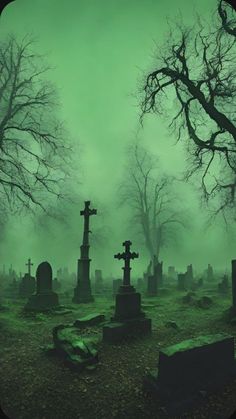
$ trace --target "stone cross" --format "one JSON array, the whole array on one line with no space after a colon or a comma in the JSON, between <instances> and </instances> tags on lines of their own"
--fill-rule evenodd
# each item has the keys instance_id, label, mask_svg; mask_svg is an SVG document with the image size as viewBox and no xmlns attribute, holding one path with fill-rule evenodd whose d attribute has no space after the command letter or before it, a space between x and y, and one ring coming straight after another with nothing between
<instances>
[{"instance_id":1,"label":"stone cross","mask_svg":"<svg viewBox=\"0 0 236 419\"><path fill-rule=\"evenodd\" d=\"M28 267L28 274L31 278L31 266L33 266L33 263L31 263L31 259L29 257L27 264L26 262L26 266Z\"/></svg>"},{"instance_id":2,"label":"stone cross","mask_svg":"<svg viewBox=\"0 0 236 419\"><path fill-rule=\"evenodd\" d=\"M134 259L139 257L139 254L135 252L130 252L130 247L132 244L132 242L130 241L126 241L122 243L125 248L125 252L121 254L121 253L114 255L114 258L119 259L124 259L125 263L125 266L122 268L124 272L123 277L123 285L126 286L130 286L130 270L131 272L130 261L132 259Z\"/></svg>"},{"instance_id":3,"label":"stone cross","mask_svg":"<svg viewBox=\"0 0 236 419\"><path fill-rule=\"evenodd\" d=\"M89 217L97 214L97 210L95 209L90 209L90 201L85 201L85 206L84 210L80 211L80 215L84 216L84 230L83 241L83 245L88 246L89 244L89 232L91 232L89 229Z\"/></svg>"}]
</instances>

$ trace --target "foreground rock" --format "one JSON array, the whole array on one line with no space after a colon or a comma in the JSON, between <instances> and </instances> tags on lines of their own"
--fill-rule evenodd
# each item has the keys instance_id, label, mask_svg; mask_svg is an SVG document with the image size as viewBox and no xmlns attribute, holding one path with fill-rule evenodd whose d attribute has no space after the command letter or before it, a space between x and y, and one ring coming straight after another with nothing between
<instances>
[{"instance_id":1,"label":"foreground rock","mask_svg":"<svg viewBox=\"0 0 236 419\"><path fill-rule=\"evenodd\" d=\"M79 370L86 368L90 369L95 368L98 361L98 350L100 339L94 336L82 336L79 331L77 327L72 326L58 325L53 330L53 336L54 348L58 354L58 355L62 356L68 365L75 368Z\"/></svg>"}]
</instances>

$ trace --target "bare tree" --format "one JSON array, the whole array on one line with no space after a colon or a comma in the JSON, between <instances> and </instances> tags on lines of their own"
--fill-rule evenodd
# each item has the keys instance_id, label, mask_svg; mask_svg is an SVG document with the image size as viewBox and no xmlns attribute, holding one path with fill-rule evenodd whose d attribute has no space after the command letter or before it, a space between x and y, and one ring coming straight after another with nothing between
<instances>
[{"instance_id":1,"label":"bare tree","mask_svg":"<svg viewBox=\"0 0 236 419\"><path fill-rule=\"evenodd\" d=\"M187 175L187 179L195 173L201 173L201 181L205 199L217 197L221 199L217 209L218 213L229 207L234 207L236 186L236 114L235 109L236 87L236 40L234 36L229 36L230 30L236 27L235 12L231 9L235 19L229 19L225 9L226 2L220 1L218 8L219 15L206 25L199 17L194 28L177 24L175 30L170 32L167 42L160 48L154 70L149 73L145 80L143 88L142 112L141 119L148 113L152 112L164 115L167 108L168 110L169 125L173 132L177 132L177 140L184 139L191 157L191 163ZM169 105L174 101L175 112Z\"/></svg>"},{"instance_id":2,"label":"bare tree","mask_svg":"<svg viewBox=\"0 0 236 419\"><path fill-rule=\"evenodd\" d=\"M68 143L65 139L65 131L62 123L56 120L55 115L57 104L57 98L55 90L52 84L46 80L46 73L50 68L42 64L45 59L34 51L34 42L26 37L19 43L14 37L9 37L6 41L0 43L0 193L3 200L5 209L16 211L24 209L32 210L38 206L45 211L50 197L59 198L63 196L60 185L67 177L69 150Z\"/></svg>"},{"instance_id":3,"label":"bare tree","mask_svg":"<svg viewBox=\"0 0 236 419\"><path fill-rule=\"evenodd\" d=\"M145 246L149 253L151 261L155 255L158 261L161 249L173 241L179 227L184 226L183 219L177 207L177 200L171 189L172 178L164 175L161 176L156 159L140 145L135 144L130 147L128 166L124 180L120 186L120 202L123 204L128 204L131 211L131 223L138 233L140 233L144 239Z\"/></svg>"}]
</instances>

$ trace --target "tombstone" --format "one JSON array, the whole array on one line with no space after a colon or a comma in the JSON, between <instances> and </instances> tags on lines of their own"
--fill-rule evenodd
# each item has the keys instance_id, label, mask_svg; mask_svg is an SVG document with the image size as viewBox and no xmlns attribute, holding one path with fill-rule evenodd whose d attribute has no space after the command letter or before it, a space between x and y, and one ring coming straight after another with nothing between
<instances>
[{"instance_id":1,"label":"tombstone","mask_svg":"<svg viewBox=\"0 0 236 419\"><path fill-rule=\"evenodd\" d=\"M89 229L89 224L90 216L98 214L96 209L90 209L90 201L85 201L85 206L84 210L80 211L80 215L84 216L84 225L83 242L80 248L81 255L78 261L77 278L77 285L74 290L74 296L72 300L73 303L89 303L94 301L91 291L90 276L90 263L91 259L89 257L89 233L92 233Z\"/></svg>"},{"instance_id":2,"label":"tombstone","mask_svg":"<svg viewBox=\"0 0 236 419\"><path fill-rule=\"evenodd\" d=\"M177 278L177 274L175 270L175 267L173 266L169 266L168 269L168 278L172 280L176 280Z\"/></svg>"},{"instance_id":3,"label":"tombstone","mask_svg":"<svg viewBox=\"0 0 236 419\"><path fill-rule=\"evenodd\" d=\"M114 279L113 282L113 296L116 296L117 292L118 294L119 289L122 284L122 279Z\"/></svg>"},{"instance_id":4,"label":"tombstone","mask_svg":"<svg viewBox=\"0 0 236 419\"><path fill-rule=\"evenodd\" d=\"M157 277L153 275L149 275L147 279L147 296L150 297L157 296L157 287L158 289Z\"/></svg>"},{"instance_id":5,"label":"tombstone","mask_svg":"<svg viewBox=\"0 0 236 419\"><path fill-rule=\"evenodd\" d=\"M178 290L185 291L186 289L186 273L182 273L178 274L178 284L177 286Z\"/></svg>"},{"instance_id":6,"label":"tombstone","mask_svg":"<svg viewBox=\"0 0 236 419\"><path fill-rule=\"evenodd\" d=\"M211 282L213 280L214 276L213 269L211 265L209 264L208 263L207 274L207 281Z\"/></svg>"},{"instance_id":7,"label":"tombstone","mask_svg":"<svg viewBox=\"0 0 236 419\"><path fill-rule=\"evenodd\" d=\"M157 371L149 374L143 379L143 386L145 391L159 397L169 410L174 412L176 408L180 410L186 408L186 403L191 404L198 395L200 391L211 391L224 385L230 378L234 379L236 372L236 363L234 355L234 337L221 333L213 335L207 335L189 339L163 349L159 353L159 363Z\"/></svg>"},{"instance_id":8,"label":"tombstone","mask_svg":"<svg viewBox=\"0 0 236 419\"><path fill-rule=\"evenodd\" d=\"M157 289L163 286L163 262L158 262L157 258L158 257L154 256L153 269L153 274L157 281Z\"/></svg>"},{"instance_id":9,"label":"tombstone","mask_svg":"<svg viewBox=\"0 0 236 419\"><path fill-rule=\"evenodd\" d=\"M116 297L115 312L114 317L111 318L111 322L103 327L103 341L110 343L115 343L120 341L125 338L142 334L146 334L151 332L151 319L147 319L144 312L141 309L141 296L130 283L130 273L131 269L130 264L131 259L138 258L138 253L132 252L130 251L131 241L126 241L122 244L125 248L125 252L114 255L114 258L121 260L124 259L123 276L123 283L120 287Z\"/></svg>"},{"instance_id":10,"label":"tombstone","mask_svg":"<svg viewBox=\"0 0 236 419\"><path fill-rule=\"evenodd\" d=\"M103 292L103 285L102 270L95 270L95 283L94 290L95 288L95 293L100 294L104 293Z\"/></svg>"},{"instance_id":11,"label":"tombstone","mask_svg":"<svg viewBox=\"0 0 236 419\"><path fill-rule=\"evenodd\" d=\"M236 260L232 260L232 312L235 316L236 314Z\"/></svg>"},{"instance_id":12,"label":"tombstone","mask_svg":"<svg viewBox=\"0 0 236 419\"><path fill-rule=\"evenodd\" d=\"M47 262L42 262L38 267L36 273L36 293L29 297L29 299L25 307L25 310L34 311L46 311L55 308L59 306L58 296L52 289L52 270L51 265Z\"/></svg>"},{"instance_id":13,"label":"tombstone","mask_svg":"<svg viewBox=\"0 0 236 419\"><path fill-rule=\"evenodd\" d=\"M35 291L35 286L36 286L35 282L35 278L27 273L26 273L19 283L19 296L22 298L27 298L31 296Z\"/></svg>"},{"instance_id":14,"label":"tombstone","mask_svg":"<svg viewBox=\"0 0 236 419\"><path fill-rule=\"evenodd\" d=\"M191 288L193 281L193 269L192 264L191 264L187 266L187 270L185 276L185 282L186 280L185 284L187 288Z\"/></svg>"}]
</instances>

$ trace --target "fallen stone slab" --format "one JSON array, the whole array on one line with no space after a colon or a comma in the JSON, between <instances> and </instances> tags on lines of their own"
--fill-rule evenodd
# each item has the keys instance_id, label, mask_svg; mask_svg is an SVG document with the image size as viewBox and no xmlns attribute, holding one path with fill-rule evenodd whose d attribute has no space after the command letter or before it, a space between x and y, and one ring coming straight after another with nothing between
<instances>
[{"instance_id":1,"label":"fallen stone slab","mask_svg":"<svg viewBox=\"0 0 236 419\"><path fill-rule=\"evenodd\" d=\"M97 364L98 360L98 350L100 339L96 336L82 336L79 332L78 328L73 326L67 325L58 325L53 330L53 339L54 347L57 353L63 357L66 362L70 366L80 370L89 366Z\"/></svg>"},{"instance_id":2,"label":"fallen stone slab","mask_svg":"<svg viewBox=\"0 0 236 419\"><path fill-rule=\"evenodd\" d=\"M77 327L81 328L86 327L97 325L103 322L105 322L105 315L96 313L93 313L78 319L74 322L74 326Z\"/></svg>"}]
</instances>

